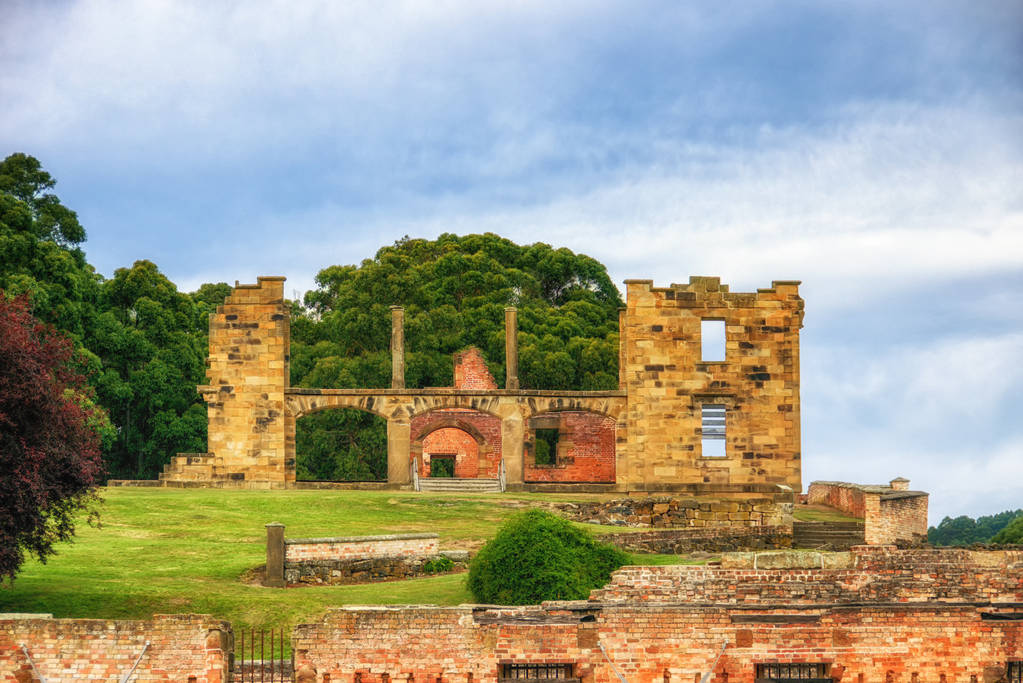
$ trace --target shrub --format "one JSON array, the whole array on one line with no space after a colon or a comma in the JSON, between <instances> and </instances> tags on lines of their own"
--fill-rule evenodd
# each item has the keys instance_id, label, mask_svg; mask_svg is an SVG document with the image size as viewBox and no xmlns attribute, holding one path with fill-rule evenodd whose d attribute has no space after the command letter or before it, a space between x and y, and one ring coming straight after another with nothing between
<instances>
[{"instance_id":1,"label":"shrub","mask_svg":"<svg viewBox=\"0 0 1023 683\"><path fill-rule=\"evenodd\" d=\"M586 599L590 591L605 584L613 571L628 562L628 556L617 548L596 542L589 533L550 513L534 509L517 514L503 525L493 539L484 546L471 562L467 586L480 603L515 605L536 604L545 600Z\"/></svg>"},{"instance_id":2,"label":"shrub","mask_svg":"<svg viewBox=\"0 0 1023 683\"><path fill-rule=\"evenodd\" d=\"M426 561L425 561L422 567L423 572L429 574L436 574L451 571L455 566L453 561L449 558L445 556L439 556Z\"/></svg>"}]
</instances>

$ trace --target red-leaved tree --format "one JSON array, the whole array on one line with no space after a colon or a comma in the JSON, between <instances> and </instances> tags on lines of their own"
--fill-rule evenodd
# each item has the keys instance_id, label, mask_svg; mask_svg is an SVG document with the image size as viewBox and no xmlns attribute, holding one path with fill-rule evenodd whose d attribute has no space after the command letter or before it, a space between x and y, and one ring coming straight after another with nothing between
<instances>
[{"instance_id":1,"label":"red-leaved tree","mask_svg":"<svg viewBox=\"0 0 1023 683\"><path fill-rule=\"evenodd\" d=\"M52 544L72 538L76 517L95 500L94 490L102 469L99 433L89 424L97 422L84 378L72 366L72 345L68 338L31 316L27 298L8 299L0 289L0 581L11 580L29 552L43 561L54 552Z\"/></svg>"}]
</instances>

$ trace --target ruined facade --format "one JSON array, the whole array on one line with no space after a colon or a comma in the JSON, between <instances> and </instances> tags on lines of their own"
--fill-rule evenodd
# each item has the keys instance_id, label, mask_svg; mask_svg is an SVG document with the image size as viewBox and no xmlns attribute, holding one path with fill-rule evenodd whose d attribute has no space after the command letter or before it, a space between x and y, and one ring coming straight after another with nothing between
<instances>
[{"instance_id":1,"label":"ruined facade","mask_svg":"<svg viewBox=\"0 0 1023 683\"><path fill-rule=\"evenodd\" d=\"M450 388L406 389L404 378L404 329L402 308L392 307L392 385L390 389L300 389L288 387L289 324L281 277L260 277L256 285L238 285L210 321L209 384L199 387L209 411L209 453L179 455L160 478L169 484L277 488L295 485L295 428L298 417L327 408L358 408L387 419L389 485L408 485L414 466L421 477L433 474L431 459L449 459L455 477L494 478L503 467L509 489L580 487L595 491L678 491L739 497L800 489L799 333L804 309L796 281L778 281L754 293L731 293L717 278L693 277L688 284L657 288L648 280L627 280L627 305L620 315L620 387L612 391L540 391L520 388L517 373L516 312L506 309L506 388L498 390L481 357L468 351L456 359L456 384ZM721 326L721 357L705 358L704 328L709 324Z\"/></svg>"}]
</instances>

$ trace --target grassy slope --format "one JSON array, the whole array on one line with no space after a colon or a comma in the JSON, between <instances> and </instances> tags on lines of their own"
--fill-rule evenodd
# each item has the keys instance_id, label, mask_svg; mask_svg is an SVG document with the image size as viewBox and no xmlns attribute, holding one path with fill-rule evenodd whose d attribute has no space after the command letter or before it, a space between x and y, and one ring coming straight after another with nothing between
<instances>
[{"instance_id":1,"label":"grassy slope","mask_svg":"<svg viewBox=\"0 0 1023 683\"><path fill-rule=\"evenodd\" d=\"M316 619L329 607L344 604L386 604L423 603L450 605L473 601L461 574L352 586L269 589L241 582L240 575L265 562L265 522L276 521L285 524L288 538L428 531L440 533L441 548L459 547L489 538L502 521L516 512L508 497L479 496L443 497L403 492L253 491L112 488L102 491L101 528L80 525L75 543L58 545L58 554L44 564L31 560L25 564L11 588L0 588L0 612L44 612L59 617L124 618L145 619L156 613L207 613L231 621L235 627L289 627ZM675 556L641 556L644 564L678 563ZM555 497L523 495L526 499Z\"/></svg>"}]
</instances>

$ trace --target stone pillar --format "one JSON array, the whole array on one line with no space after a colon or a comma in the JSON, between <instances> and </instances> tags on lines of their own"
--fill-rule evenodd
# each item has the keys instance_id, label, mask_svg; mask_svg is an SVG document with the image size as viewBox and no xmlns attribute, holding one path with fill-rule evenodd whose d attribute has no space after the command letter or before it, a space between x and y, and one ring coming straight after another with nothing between
<instances>
[{"instance_id":1,"label":"stone pillar","mask_svg":"<svg viewBox=\"0 0 1023 683\"><path fill-rule=\"evenodd\" d=\"M405 389L404 325L404 307L394 305L390 307L392 315L391 353L392 359L392 389Z\"/></svg>"},{"instance_id":2,"label":"stone pillar","mask_svg":"<svg viewBox=\"0 0 1023 683\"><path fill-rule=\"evenodd\" d=\"M514 307L505 307L506 344L506 390L519 390L517 342L517 309Z\"/></svg>"},{"instance_id":3,"label":"stone pillar","mask_svg":"<svg viewBox=\"0 0 1023 683\"><path fill-rule=\"evenodd\" d=\"M285 525L275 522L265 525L267 534L266 547L266 570L263 585L271 587L285 587L284 571L285 553L284 535Z\"/></svg>"},{"instance_id":4,"label":"stone pillar","mask_svg":"<svg viewBox=\"0 0 1023 683\"><path fill-rule=\"evenodd\" d=\"M511 487L521 489L523 482L524 439L525 438L524 421L517 405L512 404L508 406L509 410L502 410L502 420L501 424L502 436L502 458L505 464L506 483Z\"/></svg>"},{"instance_id":5,"label":"stone pillar","mask_svg":"<svg viewBox=\"0 0 1023 683\"><path fill-rule=\"evenodd\" d=\"M388 470L387 479L389 484L398 485L409 484L411 480L410 473L410 421L391 418L387 422L387 456Z\"/></svg>"},{"instance_id":6,"label":"stone pillar","mask_svg":"<svg viewBox=\"0 0 1023 683\"><path fill-rule=\"evenodd\" d=\"M619 330L619 351L618 355L619 375L619 390L626 390L626 374L625 370L626 362L626 336L627 332L626 317L627 308L619 308L618 314Z\"/></svg>"}]
</instances>

